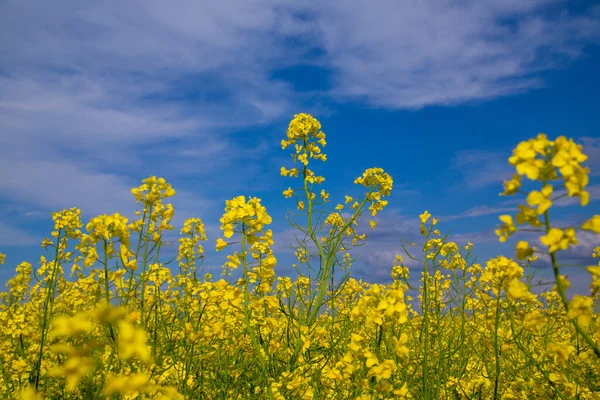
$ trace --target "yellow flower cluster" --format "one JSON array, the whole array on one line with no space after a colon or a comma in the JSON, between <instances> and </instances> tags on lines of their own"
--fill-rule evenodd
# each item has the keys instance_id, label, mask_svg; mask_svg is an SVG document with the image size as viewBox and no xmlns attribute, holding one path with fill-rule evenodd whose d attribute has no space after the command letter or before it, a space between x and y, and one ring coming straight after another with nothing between
<instances>
[{"instance_id":1,"label":"yellow flower cluster","mask_svg":"<svg viewBox=\"0 0 600 400\"><path fill-rule=\"evenodd\" d=\"M220 220L221 224L221 229L225 238L231 238L237 226L245 235L254 236L258 232L262 231L263 227L271 223L272 219L268 214L265 207L261 205L259 198L250 198L247 203L245 196L239 196L230 200L226 200L225 212Z\"/></svg>"},{"instance_id":2,"label":"yellow flower cluster","mask_svg":"<svg viewBox=\"0 0 600 400\"><path fill-rule=\"evenodd\" d=\"M92 218L86 227L90 237L95 242L102 240L108 241L114 238L116 238L124 245L128 247L129 243L130 232L127 227L128 218L116 213L112 215L103 215Z\"/></svg>"},{"instance_id":3,"label":"yellow flower cluster","mask_svg":"<svg viewBox=\"0 0 600 400\"><path fill-rule=\"evenodd\" d=\"M323 161L327 161L327 156L322 151L322 147L326 147L325 135L321 130L321 123L309 114L302 113L296 114L290 123L287 132L287 140L283 139L281 143L282 149L286 149L289 146L294 145L295 152L291 155L295 163L299 161L302 165L301 169L294 167L289 170L282 166L280 172L282 176L298 177L300 172L302 172L302 177L306 184L320 184L324 182L325 178L317 175L307 167L310 159L315 159ZM291 197L296 191L288 187L282 194L287 198ZM321 196L325 202L327 198L326 193L322 192ZM300 202L298 208L303 210L303 203ZM316 197L314 193L310 193L311 200Z\"/></svg>"},{"instance_id":4,"label":"yellow flower cluster","mask_svg":"<svg viewBox=\"0 0 600 400\"><path fill-rule=\"evenodd\" d=\"M580 165L588 159L582 152L582 146L563 136L558 137L555 141L548 141L546 134L539 134L536 138L522 142L513 150L513 154L509 159L510 164L515 166L518 175L525 175L531 180L538 180L545 182L558 179L558 171L562 177L566 189L569 196L579 196L582 207L589 203L589 194L585 189L589 181L589 169ZM520 186L520 178L516 176L512 180L505 183L505 194L514 194ZM538 194L536 197L541 200Z\"/></svg>"},{"instance_id":5,"label":"yellow flower cluster","mask_svg":"<svg viewBox=\"0 0 600 400\"><path fill-rule=\"evenodd\" d=\"M300 160L306 166L308 158L320 159L326 162L326 156L321 153L321 148L313 143L310 143L311 139L316 139L318 144L323 147L326 147L325 135L321 130L321 125L318 120L306 113L301 113L295 115L289 125L287 132L287 140L282 140L281 145L283 150L288 146L297 144L296 149L296 154L301 154L302 150L305 150L305 157Z\"/></svg>"},{"instance_id":6,"label":"yellow flower cluster","mask_svg":"<svg viewBox=\"0 0 600 400\"><path fill-rule=\"evenodd\" d=\"M204 258L204 249L200 242L201 241L207 241L204 224L200 218L190 218L185 221L183 227L180 231L181 238L179 240L180 245L179 246L177 259L179 262L179 266L184 274L192 273L195 274L196 268L196 260Z\"/></svg>"},{"instance_id":7,"label":"yellow flower cluster","mask_svg":"<svg viewBox=\"0 0 600 400\"><path fill-rule=\"evenodd\" d=\"M355 179L354 183L364 186L370 190L367 196L367 200L370 204L369 208L372 216L376 216L378 212L382 211L388 203L387 199L382 201L381 197L390 196L393 185L393 181L390 175L384 172L383 168L369 168L364 172L362 176Z\"/></svg>"},{"instance_id":8,"label":"yellow flower cluster","mask_svg":"<svg viewBox=\"0 0 600 400\"><path fill-rule=\"evenodd\" d=\"M161 177L152 176L141 181L144 183L140 187L132 189L131 192L134 196L137 203L145 207L149 207L159 200L174 196L176 192L166 180Z\"/></svg>"}]
</instances>

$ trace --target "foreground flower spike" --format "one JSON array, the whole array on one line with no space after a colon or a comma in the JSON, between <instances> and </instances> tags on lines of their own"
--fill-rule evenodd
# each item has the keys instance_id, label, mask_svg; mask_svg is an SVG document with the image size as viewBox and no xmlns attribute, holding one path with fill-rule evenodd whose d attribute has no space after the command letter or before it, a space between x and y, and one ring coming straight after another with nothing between
<instances>
[{"instance_id":1,"label":"foreground flower spike","mask_svg":"<svg viewBox=\"0 0 600 400\"><path fill-rule=\"evenodd\" d=\"M321 150L327 145L325 140L326 136L321 130L321 124L315 118L308 114L303 113L296 114L290 123L286 134L287 140L282 140L281 145L284 150L289 146L294 146L293 161L297 165L290 169L282 167L280 172L282 176L298 177L301 171L304 180L312 184L319 184L324 182L324 177L315 175L313 171L308 168L309 160L312 159L326 161L327 157ZM284 197L290 197L294 191L290 188L284 192Z\"/></svg>"},{"instance_id":2,"label":"foreground flower spike","mask_svg":"<svg viewBox=\"0 0 600 400\"><path fill-rule=\"evenodd\" d=\"M520 225L526 224L536 228L528 230L540 233L539 240L547 248L556 284L554 288L564 309L570 317L577 334L591 349L600 360L600 341L591 337L588 329L591 319L587 310L593 306L590 299L574 296L572 302L568 300L566 292L569 287L569 282L560 272L561 267L557 260L557 252L567 250L579 243L575 227L559 227L552 226L549 212L555 201L559 201L564 195L556 195L552 199L555 185L551 182L562 180L568 197L579 197L580 206L586 206L589 202L589 192L585 189L589 182L589 169L581 164L587 160L587 156L582 152L582 146L563 136L558 137L555 141L549 141L545 134L540 134L535 138L522 142L514 149L513 154L509 159L509 163L515 166L517 174L509 181L504 182L505 191L500 195L513 195L521 188L521 176L525 175L529 180L541 182L541 190L532 190L525 195L528 206L519 205L519 212L516 216L516 222ZM503 224L495 232L500 242L504 242L518 230L510 215L503 215L499 217ZM519 260L530 259L535 251L526 241L519 241L516 246L516 255ZM600 234L600 216L596 215L581 225L581 229ZM587 271L592 274L592 293L600 292L595 267L588 267ZM519 283L511 286L511 297L516 298L523 288Z\"/></svg>"}]
</instances>

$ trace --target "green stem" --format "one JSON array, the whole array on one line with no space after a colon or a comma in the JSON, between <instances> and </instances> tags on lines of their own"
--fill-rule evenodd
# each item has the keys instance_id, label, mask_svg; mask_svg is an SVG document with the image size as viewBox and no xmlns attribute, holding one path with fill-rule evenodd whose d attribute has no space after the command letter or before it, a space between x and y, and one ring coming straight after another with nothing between
<instances>
[{"instance_id":1,"label":"green stem","mask_svg":"<svg viewBox=\"0 0 600 400\"><path fill-rule=\"evenodd\" d=\"M52 311L52 306L54 294L54 288L57 271L59 264L59 250L62 230L59 230L57 238L54 263L49 283L46 287L47 291L44 306L44 312L43 316L41 337L39 350L37 359L32 372L35 380L35 389L38 391L41 371L41 365L43 357L43 350L45 345L49 321Z\"/></svg>"},{"instance_id":2,"label":"green stem","mask_svg":"<svg viewBox=\"0 0 600 400\"><path fill-rule=\"evenodd\" d=\"M422 385L422 392L425 400L430 398L428 389L429 371L428 366L429 344L429 340L428 297L428 262L426 256L424 262L423 283L423 293L422 314L422 319L421 336L424 336L424 349L422 365L423 372Z\"/></svg>"},{"instance_id":3,"label":"green stem","mask_svg":"<svg viewBox=\"0 0 600 400\"><path fill-rule=\"evenodd\" d=\"M144 310L145 302L146 273L148 256L148 251L149 231L147 231L144 237L144 245L143 264L143 268L141 278L141 291L140 298L141 306L140 304L141 321L141 325L144 326L145 318ZM152 204L149 209L148 214L151 215L152 213ZM150 220L149 216L148 223Z\"/></svg>"},{"instance_id":4,"label":"green stem","mask_svg":"<svg viewBox=\"0 0 600 400\"><path fill-rule=\"evenodd\" d=\"M569 309L569 304L562 281L560 278L559 269L554 251L553 253L550 253L554 275L555 276L557 289L566 313L568 313ZM590 347L593 351L596 356L600 358L600 350L589 336L579 325L574 318L571 322L575 328L577 333L581 336ZM551 228L548 210L544 212L544 218L546 233L550 231Z\"/></svg>"},{"instance_id":5,"label":"green stem","mask_svg":"<svg viewBox=\"0 0 600 400\"><path fill-rule=\"evenodd\" d=\"M500 287L498 290L498 294L496 307L495 320L494 345L495 355L495 369L494 392L494 400L498 398L499 379L500 373L500 368L499 337L498 332L499 328L500 314Z\"/></svg>"}]
</instances>

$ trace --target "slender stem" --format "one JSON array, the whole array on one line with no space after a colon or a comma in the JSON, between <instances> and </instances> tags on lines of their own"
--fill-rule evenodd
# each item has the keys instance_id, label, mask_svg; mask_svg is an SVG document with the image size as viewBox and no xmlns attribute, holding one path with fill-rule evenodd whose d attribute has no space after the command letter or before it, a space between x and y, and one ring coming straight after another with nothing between
<instances>
[{"instance_id":1,"label":"slender stem","mask_svg":"<svg viewBox=\"0 0 600 400\"><path fill-rule=\"evenodd\" d=\"M429 347L429 326L428 303L428 261L426 256L424 262L423 283L423 292L422 315L422 319L421 336L424 336L424 350L422 364L423 373L422 384L422 392L425 400L430 398L428 389L429 373L428 365ZM423 340L422 337L419 339Z\"/></svg>"},{"instance_id":2,"label":"slender stem","mask_svg":"<svg viewBox=\"0 0 600 400\"><path fill-rule=\"evenodd\" d=\"M57 238L54 262L49 282L46 287L46 297L44 305L44 311L42 323L42 328L40 344L38 355L32 374L34 374L35 384L35 389L38 391L41 371L41 365L43 357L43 350L46 340L48 324L52 311L52 306L54 294L54 289L55 281L59 264L59 253L62 230L59 230Z\"/></svg>"},{"instance_id":3,"label":"slender stem","mask_svg":"<svg viewBox=\"0 0 600 400\"><path fill-rule=\"evenodd\" d=\"M145 318L144 310L145 302L146 273L148 256L148 255L149 228L144 236L144 244L143 263L143 267L141 277L141 291L140 298L141 306L140 304L141 322L142 326L144 326ZM149 214L148 223L150 223L150 217L152 213L152 206L151 204L148 213Z\"/></svg>"},{"instance_id":4,"label":"slender stem","mask_svg":"<svg viewBox=\"0 0 600 400\"><path fill-rule=\"evenodd\" d=\"M500 293L501 289L498 287L498 293L496 305L495 322L494 342L495 358L495 369L494 392L494 400L498 398L499 379L500 373L500 368L499 335L498 335L500 316L500 300L501 302Z\"/></svg>"}]
</instances>

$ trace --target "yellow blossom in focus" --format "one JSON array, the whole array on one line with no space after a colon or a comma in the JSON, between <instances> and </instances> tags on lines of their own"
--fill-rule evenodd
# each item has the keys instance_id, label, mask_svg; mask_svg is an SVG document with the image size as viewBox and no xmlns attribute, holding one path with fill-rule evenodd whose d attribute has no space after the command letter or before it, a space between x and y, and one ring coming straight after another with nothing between
<instances>
[{"instance_id":1,"label":"yellow blossom in focus","mask_svg":"<svg viewBox=\"0 0 600 400\"><path fill-rule=\"evenodd\" d=\"M544 161L535 157L542 151L536 148L535 140L531 140L529 141L521 142L513 151L513 155L509 159L509 164L516 166L516 170L519 175L526 175L531 180L537 180L541 170L544 166Z\"/></svg>"}]
</instances>

